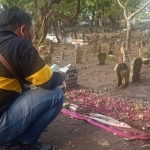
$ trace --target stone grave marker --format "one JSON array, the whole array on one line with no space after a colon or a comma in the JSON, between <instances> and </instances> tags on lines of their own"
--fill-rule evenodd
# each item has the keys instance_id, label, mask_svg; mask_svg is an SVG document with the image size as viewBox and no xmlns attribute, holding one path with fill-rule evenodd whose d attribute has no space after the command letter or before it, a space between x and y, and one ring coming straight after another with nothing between
<instances>
[{"instance_id":1,"label":"stone grave marker","mask_svg":"<svg viewBox=\"0 0 150 150\"><path fill-rule=\"evenodd\" d=\"M83 51L81 50L76 50L75 53L75 64L79 64L81 62L82 56Z\"/></svg>"},{"instance_id":2,"label":"stone grave marker","mask_svg":"<svg viewBox=\"0 0 150 150\"><path fill-rule=\"evenodd\" d=\"M104 65L106 60L106 53L97 53L97 56L99 61L99 65Z\"/></svg>"},{"instance_id":3,"label":"stone grave marker","mask_svg":"<svg viewBox=\"0 0 150 150\"><path fill-rule=\"evenodd\" d=\"M141 42L141 46L139 50L139 57L144 58L150 58L150 48L146 46L145 41L143 39Z\"/></svg>"},{"instance_id":4,"label":"stone grave marker","mask_svg":"<svg viewBox=\"0 0 150 150\"><path fill-rule=\"evenodd\" d=\"M134 82L139 80L141 68L142 66L142 59L140 58L135 58L131 61L130 68L130 81L132 82L133 81Z\"/></svg>"},{"instance_id":5,"label":"stone grave marker","mask_svg":"<svg viewBox=\"0 0 150 150\"><path fill-rule=\"evenodd\" d=\"M43 56L40 57L45 61L46 64L50 65L52 62L52 58L51 54L47 54Z\"/></svg>"},{"instance_id":6,"label":"stone grave marker","mask_svg":"<svg viewBox=\"0 0 150 150\"><path fill-rule=\"evenodd\" d=\"M128 86L129 82L129 73L130 71L128 67L125 63L120 63L116 65L114 69L116 74L116 79L117 87L121 86L125 87Z\"/></svg>"},{"instance_id":7,"label":"stone grave marker","mask_svg":"<svg viewBox=\"0 0 150 150\"><path fill-rule=\"evenodd\" d=\"M53 54L55 49L54 46L54 44L52 44L48 47L49 49L50 54Z\"/></svg>"},{"instance_id":8,"label":"stone grave marker","mask_svg":"<svg viewBox=\"0 0 150 150\"><path fill-rule=\"evenodd\" d=\"M121 45L121 40L117 40L115 43L115 49L118 50L119 50L119 49Z\"/></svg>"},{"instance_id":9,"label":"stone grave marker","mask_svg":"<svg viewBox=\"0 0 150 150\"><path fill-rule=\"evenodd\" d=\"M89 45L88 40L78 39L72 39L72 44L80 43L79 44L84 46L86 45Z\"/></svg>"},{"instance_id":10,"label":"stone grave marker","mask_svg":"<svg viewBox=\"0 0 150 150\"><path fill-rule=\"evenodd\" d=\"M107 38L106 35L103 35L101 38L102 42L107 42Z\"/></svg>"},{"instance_id":11,"label":"stone grave marker","mask_svg":"<svg viewBox=\"0 0 150 150\"><path fill-rule=\"evenodd\" d=\"M80 43L76 43L75 46L75 50L79 50L80 48Z\"/></svg>"},{"instance_id":12,"label":"stone grave marker","mask_svg":"<svg viewBox=\"0 0 150 150\"><path fill-rule=\"evenodd\" d=\"M52 44L50 45L45 47L45 50L51 54L53 54L55 49L54 44Z\"/></svg>"},{"instance_id":13,"label":"stone grave marker","mask_svg":"<svg viewBox=\"0 0 150 150\"><path fill-rule=\"evenodd\" d=\"M63 52L61 52L61 60L64 60L65 53Z\"/></svg>"},{"instance_id":14,"label":"stone grave marker","mask_svg":"<svg viewBox=\"0 0 150 150\"><path fill-rule=\"evenodd\" d=\"M110 45L106 43L102 44L101 45L101 53L106 53L106 57L110 56L109 55L110 47Z\"/></svg>"},{"instance_id":15,"label":"stone grave marker","mask_svg":"<svg viewBox=\"0 0 150 150\"><path fill-rule=\"evenodd\" d=\"M97 44L93 43L91 46L91 50L95 53L98 51L97 48Z\"/></svg>"},{"instance_id":16,"label":"stone grave marker","mask_svg":"<svg viewBox=\"0 0 150 150\"><path fill-rule=\"evenodd\" d=\"M67 67L70 69L67 71L67 75L65 80L66 86L67 88L72 87L76 85L77 85L78 75L79 71L76 66L69 65L71 66Z\"/></svg>"},{"instance_id":17,"label":"stone grave marker","mask_svg":"<svg viewBox=\"0 0 150 150\"><path fill-rule=\"evenodd\" d=\"M40 56L44 56L45 54L45 46L44 45L39 47L37 48L39 49L37 49Z\"/></svg>"},{"instance_id":18,"label":"stone grave marker","mask_svg":"<svg viewBox=\"0 0 150 150\"><path fill-rule=\"evenodd\" d=\"M98 41L98 44L96 45L97 47L96 48L96 52L99 53L101 52L101 41Z\"/></svg>"},{"instance_id":19,"label":"stone grave marker","mask_svg":"<svg viewBox=\"0 0 150 150\"><path fill-rule=\"evenodd\" d=\"M109 42L108 44L109 44L110 49L111 51L114 47L113 46L113 42Z\"/></svg>"}]
</instances>

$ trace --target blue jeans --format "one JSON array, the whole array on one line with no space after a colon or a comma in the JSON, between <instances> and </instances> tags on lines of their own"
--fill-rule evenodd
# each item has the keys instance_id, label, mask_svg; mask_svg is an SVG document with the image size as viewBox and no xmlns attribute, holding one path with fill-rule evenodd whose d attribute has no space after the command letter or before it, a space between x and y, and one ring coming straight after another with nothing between
<instances>
[{"instance_id":1,"label":"blue jeans","mask_svg":"<svg viewBox=\"0 0 150 150\"><path fill-rule=\"evenodd\" d=\"M18 98L16 100L3 114L0 118L0 145L14 141L14 140L20 142L24 144L33 144L37 142L41 134L50 123L54 120L61 110L64 99L64 97L63 93L59 87L54 88L56 89L50 90L46 90L39 88L32 90L29 91L24 93Z\"/></svg>"}]
</instances>

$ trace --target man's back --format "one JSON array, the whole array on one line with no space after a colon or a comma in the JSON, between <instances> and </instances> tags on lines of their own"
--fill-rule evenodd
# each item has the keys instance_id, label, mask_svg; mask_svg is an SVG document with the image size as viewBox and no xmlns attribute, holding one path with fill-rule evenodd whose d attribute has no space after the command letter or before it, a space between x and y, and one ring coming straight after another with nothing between
<instances>
[{"instance_id":1,"label":"man's back","mask_svg":"<svg viewBox=\"0 0 150 150\"><path fill-rule=\"evenodd\" d=\"M0 28L0 52L3 56L18 74L20 74L20 75L24 81L28 80L28 82L32 81L32 79L27 79L46 66L44 62L39 56L36 50L32 45L30 41L24 38L21 38L11 31L4 28ZM22 92L21 86L20 85L17 79L4 67L2 63L0 63L0 110L0 114L2 114L10 105ZM43 81L43 83L46 82L46 77ZM34 84L36 85L37 82L35 80ZM43 73L44 73L44 69L43 69ZM44 74L43 75L44 78Z\"/></svg>"}]
</instances>

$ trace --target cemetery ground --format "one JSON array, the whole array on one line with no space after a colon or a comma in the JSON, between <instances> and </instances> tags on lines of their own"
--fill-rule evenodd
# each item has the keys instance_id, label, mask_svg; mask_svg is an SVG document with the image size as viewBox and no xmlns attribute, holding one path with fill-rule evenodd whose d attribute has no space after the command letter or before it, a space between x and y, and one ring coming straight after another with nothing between
<instances>
[{"instance_id":1,"label":"cemetery ground","mask_svg":"<svg viewBox=\"0 0 150 150\"><path fill-rule=\"evenodd\" d=\"M56 145L56 150L116 150L150 150L150 140L128 139L106 131L102 129L89 124L87 122L70 118L60 113L58 117L54 121L41 136L41 141L45 143L50 143ZM99 61L96 55L97 54L92 51L90 46L82 46L79 48L83 50L82 58L80 63L76 65L79 70L78 83L77 89L87 89L93 92L99 92L107 97L110 97L121 101L138 103L140 107L141 105L145 106L150 104L150 64L144 65L143 63L140 74L140 79L136 82L129 83L129 84L126 88L120 87L116 87L116 81L114 67L118 62L119 58L115 59L115 61L111 59L106 61L106 65L98 65ZM75 65L75 49L74 45L65 45L61 44L56 46L55 51L53 55L53 63L57 64L58 66L63 67L69 64ZM131 57L138 56L138 47L134 44L131 49L132 49ZM61 53L62 49L64 53L64 58L65 59L61 60ZM87 109L82 112L87 113L91 110ZM78 95L77 97L76 101L78 101Z\"/></svg>"}]
</instances>

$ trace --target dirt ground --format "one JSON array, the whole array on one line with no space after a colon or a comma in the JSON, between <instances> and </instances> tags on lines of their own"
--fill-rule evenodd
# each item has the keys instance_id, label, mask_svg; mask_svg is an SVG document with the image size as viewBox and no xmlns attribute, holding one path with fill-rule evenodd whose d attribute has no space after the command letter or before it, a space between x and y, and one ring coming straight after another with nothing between
<instances>
[{"instance_id":1,"label":"dirt ground","mask_svg":"<svg viewBox=\"0 0 150 150\"><path fill-rule=\"evenodd\" d=\"M42 134L41 140L45 143L50 143L55 145L57 150L128 150L150 150L150 142L148 139L147 141L139 140L128 141L124 138L91 125L83 121L72 119L60 113L53 123L47 128L47 131ZM148 105L150 102L149 96L150 97L150 65L142 65L140 76L140 80L134 83L130 83L128 87L124 88L116 88L116 82L114 68L117 62L109 62L105 65L98 65L98 60L95 54L91 51L89 47L81 47L84 51L81 63L77 65L79 71L78 84L82 87L96 89L106 94L110 97L113 97L119 99L123 99L127 101L131 101L141 103ZM60 51L64 48L63 44L56 47L56 50L53 57L53 62L60 66L64 66L70 64L74 64L74 46L68 45L65 51L65 59L61 61L60 58Z\"/></svg>"}]
</instances>

